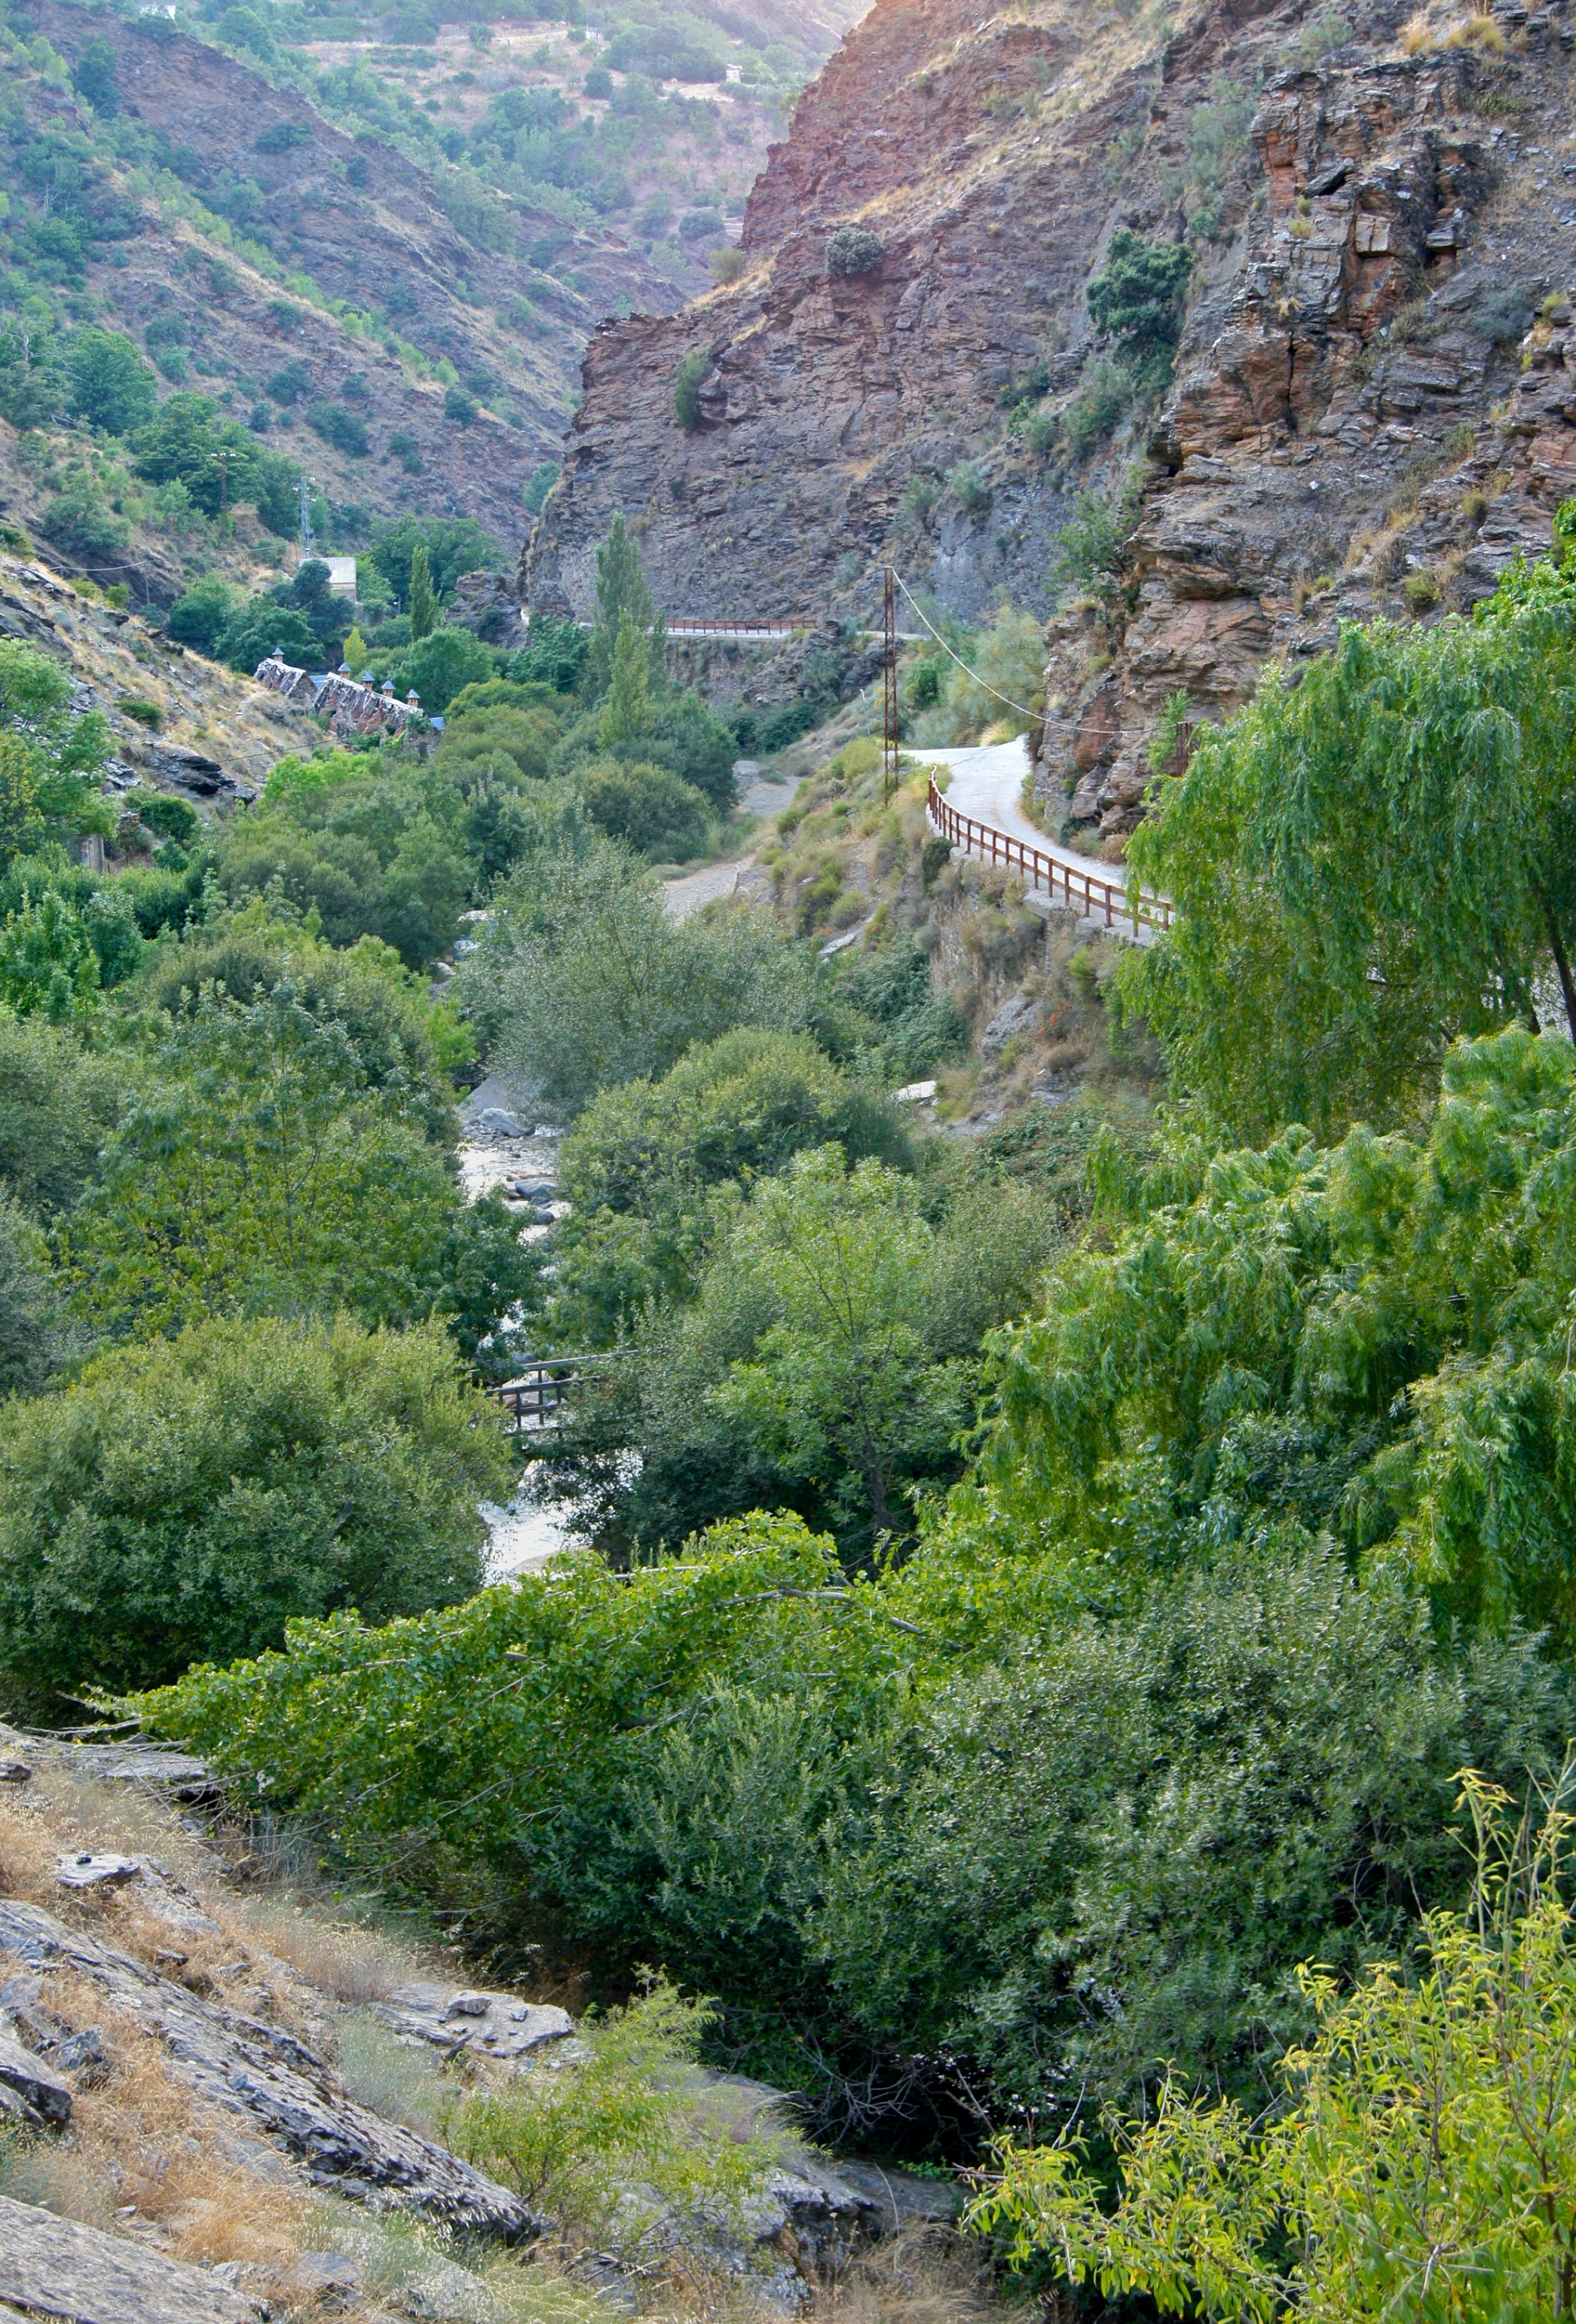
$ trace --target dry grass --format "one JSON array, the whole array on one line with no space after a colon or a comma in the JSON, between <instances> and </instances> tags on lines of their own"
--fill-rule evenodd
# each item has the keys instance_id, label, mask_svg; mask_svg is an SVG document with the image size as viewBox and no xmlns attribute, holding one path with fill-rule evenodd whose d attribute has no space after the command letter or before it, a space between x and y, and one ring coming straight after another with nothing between
<instances>
[{"instance_id":1,"label":"dry grass","mask_svg":"<svg viewBox=\"0 0 1576 2324\"><path fill-rule=\"evenodd\" d=\"M374 1929L327 1923L295 1901L244 1900L232 1908L235 1923L276 1959L290 1966L308 1984L353 2007L384 1998L393 1987L418 1976L443 1974L441 1969L425 1961L410 1945Z\"/></svg>"},{"instance_id":2,"label":"dry grass","mask_svg":"<svg viewBox=\"0 0 1576 2324\"><path fill-rule=\"evenodd\" d=\"M1505 34L1491 14L1476 12L1445 35L1444 46L1453 48L1474 46L1488 53L1503 54L1506 49Z\"/></svg>"},{"instance_id":3,"label":"dry grass","mask_svg":"<svg viewBox=\"0 0 1576 2324\"><path fill-rule=\"evenodd\" d=\"M969 2245L950 2230L926 2227L908 2231L866 2252L819 2289L807 2313L814 2324L1001 2324L1004 2303L994 2291L981 2246ZM1040 2319L1055 2314L1037 2299L1022 2302L1024 2313Z\"/></svg>"}]
</instances>

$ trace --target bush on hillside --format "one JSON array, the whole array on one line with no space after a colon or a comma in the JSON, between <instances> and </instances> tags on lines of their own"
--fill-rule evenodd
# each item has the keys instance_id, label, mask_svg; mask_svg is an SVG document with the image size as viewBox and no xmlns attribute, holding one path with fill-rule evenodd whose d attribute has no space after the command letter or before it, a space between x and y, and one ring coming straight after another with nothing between
<instances>
[{"instance_id":1,"label":"bush on hillside","mask_svg":"<svg viewBox=\"0 0 1576 2324\"><path fill-rule=\"evenodd\" d=\"M592 764L580 776L580 792L589 816L602 829L646 856L678 862L699 852L706 843L709 826L705 801L700 792L665 768L648 764L622 765L608 761Z\"/></svg>"},{"instance_id":2,"label":"bush on hillside","mask_svg":"<svg viewBox=\"0 0 1576 2324\"><path fill-rule=\"evenodd\" d=\"M377 1334L351 1323L226 1318L97 1360L63 1394L0 1408L0 1683L40 1714L60 1717L60 1692L167 1680L195 1662L222 1662L282 1643L287 1621L353 1607L373 1622L456 1601L476 1589L484 1533L476 1501L505 1489L511 1467L493 1410L465 1385L448 1342L438 1329Z\"/></svg>"},{"instance_id":3,"label":"bush on hillside","mask_svg":"<svg viewBox=\"0 0 1576 2324\"><path fill-rule=\"evenodd\" d=\"M873 272L880 267L885 258L885 247L880 236L870 230L851 226L837 228L828 239L825 253L827 273L834 278L850 279Z\"/></svg>"},{"instance_id":4,"label":"bush on hillside","mask_svg":"<svg viewBox=\"0 0 1576 2324\"><path fill-rule=\"evenodd\" d=\"M64 355L70 388L70 407L74 414L113 436L127 436L151 418L156 407L156 382L153 373L130 340L119 333L92 327L77 330L65 344Z\"/></svg>"}]
</instances>

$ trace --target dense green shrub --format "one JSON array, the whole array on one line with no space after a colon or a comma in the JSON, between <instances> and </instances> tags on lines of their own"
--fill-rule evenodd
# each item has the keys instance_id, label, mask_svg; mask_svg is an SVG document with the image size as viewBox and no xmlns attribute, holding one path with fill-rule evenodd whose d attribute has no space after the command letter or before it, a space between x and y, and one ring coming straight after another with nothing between
<instances>
[{"instance_id":1,"label":"dense green shrub","mask_svg":"<svg viewBox=\"0 0 1576 2324\"><path fill-rule=\"evenodd\" d=\"M137 474L154 484L180 483L196 506L210 516L245 501L253 502L271 531L287 535L295 530L300 471L293 462L264 449L246 427L222 416L213 399L184 392L170 397L134 438Z\"/></svg>"},{"instance_id":2,"label":"dense green shrub","mask_svg":"<svg viewBox=\"0 0 1576 2324\"><path fill-rule=\"evenodd\" d=\"M39 1014L56 1025L78 1021L92 1014L99 1004L101 975L98 957L86 918L52 888L24 896L19 908L8 912L0 929L0 1002L23 1018Z\"/></svg>"},{"instance_id":3,"label":"dense green shrub","mask_svg":"<svg viewBox=\"0 0 1576 2324\"><path fill-rule=\"evenodd\" d=\"M130 526L114 512L96 482L85 476L70 481L47 502L39 523L42 531L69 553L90 562L117 557L130 539Z\"/></svg>"},{"instance_id":4,"label":"dense green shrub","mask_svg":"<svg viewBox=\"0 0 1576 2324\"><path fill-rule=\"evenodd\" d=\"M720 1211L713 1197L721 1187L747 1188L761 1176L780 1170L802 1148L836 1141L852 1161L873 1155L901 1167L911 1158L896 1109L853 1083L805 1036L744 1027L693 1048L660 1080L638 1079L601 1093L582 1117L563 1148L562 1178L575 1211L555 1239L556 1265L548 1328L555 1339L584 1344L618 1345L650 1301L692 1298Z\"/></svg>"},{"instance_id":5,"label":"dense green shrub","mask_svg":"<svg viewBox=\"0 0 1576 2324\"><path fill-rule=\"evenodd\" d=\"M73 413L114 436L126 436L152 416L156 401L155 376L129 339L118 333L90 327L78 330L67 341L64 351Z\"/></svg>"},{"instance_id":6,"label":"dense green shrub","mask_svg":"<svg viewBox=\"0 0 1576 2324\"><path fill-rule=\"evenodd\" d=\"M428 715L442 715L456 695L469 686L496 675L500 657L467 630L445 625L422 637L397 657L388 673L401 699L413 689Z\"/></svg>"},{"instance_id":7,"label":"dense green shrub","mask_svg":"<svg viewBox=\"0 0 1576 2324\"><path fill-rule=\"evenodd\" d=\"M126 1105L135 1072L127 1058L85 1050L69 1031L34 1016L23 1021L9 1009L0 1007L0 1184L30 1212L45 1219L71 1206L95 1170L99 1149Z\"/></svg>"},{"instance_id":8,"label":"dense green shrub","mask_svg":"<svg viewBox=\"0 0 1576 2324\"><path fill-rule=\"evenodd\" d=\"M1101 272L1091 280L1086 291L1087 304L1097 328L1113 341L1118 355L1146 385L1163 384L1169 375L1172 356L1180 335L1183 300L1194 260L1186 244L1153 243L1122 226L1111 235Z\"/></svg>"},{"instance_id":9,"label":"dense green shrub","mask_svg":"<svg viewBox=\"0 0 1576 2324\"><path fill-rule=\"evenodd\" d=\"M477 1586L484 1535L477 1499L503 1488L510 1466L497 1422L465 1381L441 1331L372 1334L346 1322L320 1325L266 1318L215 1322L94 1363L65 1393L0 1407L0 1683L37 1712L58 1717L60 1690L166 1679L189 1665L282 1645L287 1621L352 1606L373 1621L461 1600Z\"/></svg>"},{"instance_id":10,"label":"dense green shrub","mask_svg":"<svg viewBox=\"0 0 1576 2324\"><path fill-rule=\"evenodd\" d=\"M321 642L300 613L270 596L253 597L235 611L215 640L216 654L233 669L249 673L278 649L288 665L309 669L322 667Z\"/></svg>"},{"instance_id":11,"label":"dense green shrub","mask_svg":"<svg viewBox=\"0 0 1576 2324\"><path fill-rule=\"evenodd\" d=\"M1070 448L1081 456L1111 430L1133 400L1133 379L1125 368L1110 357L1093 354L1084 364L1078 392L1062 415L1061 425Z\"/></svg>"},{"instance_id":12,"label":"dense green shrub","mask_svg":"<svg viewBox=\"0 0 1576 2324\"><path fill-rule=\"evenodd\" d=\"M300 912L315 909L329 942L346 946L365 934L382 938L412 968L426 965L451 945L470 894L472 872L463 826L465 805L456 788L431 770L406 761L385 765L379 757L337 752L328 761L281 762L259 806L230 825L218 844L215 874L223 895L236 903L273 890Z\"/></svg>"},{"instance_id":13,"label":"dense green shrub","mask_svg":"<svg viewBox=\"0 0 1576 2324\"><path fill-rule=\"evenodd\" d=\"M691 1305L641 1316L631 1333L636 1352L615 1400L571 1425L552 1454L560 1489L620 1553L679 1544L692 1530L749 1508L789 1505L834 1533L851 1567L911 1535L910 1493L946 1484L960 1472L954 1445L970 1411L982 1334L1027 1305L1058 1231L1053 1211L1027 1186L982 1182L950 1205L938 1225L914 1181L871 1158L849 1170L836 1145L798 1151L780 1175L760 1179L742 1209L733 1200L689 1223L687 1234L610 1236L596 1286L606 1293L620 1259L639 1291L639 1264L648 1254L696 1277ZM639 1463L604 1457L613 1438L641 1454Z\"/></svg>"},{"instance_id":14,"label":"dense green shrub","mask_svg":"<svg viewBox=\"0 0 1576 2324\"><path fill-rule=\"evenodd\" d=\"M681 429L692 432L701 425L702 415L699 392L711 366L711 358L705 350L695 349L687 354L680 361L674 376L673 399L674 414Z\"/></svg>"},{"instance_id":15,"label":"dense green shrub","mask_svg":"<svg viewBox=\"0 0 1576 2324\"><path fill-rule=\"evenodd\" d=\"M580 792L589 816L600 828L647 856L680 861L701 851L708 836L707 804L701 793L666 768L647 764L592 763L580 776Z\"/></svg>"},{"instance_id":16,"label":"dense green shrub","mask_svg":"<svg viewBox=\"0 0 1576 2324\"><path fill-rule=\"evenodd\" d=\"M235 612L235 599L230 586L218 575L204 576L173 602L166 620L169 634L180 643L189 646L211 659L217 656L220 641Z\"/></svg>"},{"instance_id":17,"label":"dense green shrub","mask_svg":"<svg viewBox=\"0 0 1576 2324\"><path fill-rule=\"evenodd\" d=\"M843 226L835 230L828 240L825 252L826 272L834 278L850 279L877 272L884 261L885 247L880 236L868 229L853 226Z\"/></svg>"},{"instance_id":18,"label":"dense green shrub","mask_svg":"<svg viewBox=\"0 0 1576 2324\"><path fill-rule=\"evenodd\" d=\"M545 1115L575 1116L600 1089L639 1076L664 1074L695 1041L711 1040L736 1024L792 1024L806 1016L809 966L763 913L740 913L716 925L669 921L648 867L622 846L572 821L548 829L494 899L493 917L458 973L464 1001L496 1047L499 1063L521 1086L535 1087Z\"/></svg>"}]
</instances>

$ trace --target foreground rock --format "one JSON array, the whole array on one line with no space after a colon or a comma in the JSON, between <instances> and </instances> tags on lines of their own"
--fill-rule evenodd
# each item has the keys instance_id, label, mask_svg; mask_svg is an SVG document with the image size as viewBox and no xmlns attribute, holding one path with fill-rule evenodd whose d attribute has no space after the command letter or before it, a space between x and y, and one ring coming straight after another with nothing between
<instances>
[{"instance_id":1,"label":"foreground rock","mask_svg":"<svg viewBox=\"0 0 1576 2324\"><path fill-rule=\"evenodd\" d=\"M179 2075L202 2099L245 2114L306 2165L313 2180L355 2196L380 2191L435 2219L515 2239L541 2231L541 2224L517 2198L448 2152L354 2101L327 2061L283 2030L201 1999L132 1957L69 1927L38 1906L0 1899L0 1944L29 1969L42 1972L67 1966L97 1985L124 2015L163 2044Z\"/></svg>"},{"instance_id":2,"label":"foreground rock","mask_svg":"<svg viewBox=\"0 0 1576 2324\"><path fill-rule=\"evenodd\" d=\"M46 2210L0 2198L0 2298L32 2314L69 2320L68 2324L253 2324L260 2308L208 2271L159 2256L129 2241L61 2218Z\"/></svg>"}]
</instances>

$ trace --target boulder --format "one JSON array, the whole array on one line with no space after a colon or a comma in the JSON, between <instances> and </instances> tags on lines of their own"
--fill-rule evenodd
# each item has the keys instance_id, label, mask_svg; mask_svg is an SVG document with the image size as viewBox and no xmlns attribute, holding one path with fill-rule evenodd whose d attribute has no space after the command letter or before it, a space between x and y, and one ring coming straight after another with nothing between
<instances>
[{"instance_id":1,"label":"boulder","mask_svg":"<svg viewBox=\"0 0 1576 2324\"><path fill-rule=\"evenodd\" d=\"M524 2059L540 2047L573 2036L575 2024L567 2012L556 2006L526 2003L512 1994L447 1987L436 1982L414 1981L395 1987L373 2008L380 2020L406 2041L428 2043L450 2053L463 2050L502 2061Z\"/></svg>"},{"instance_id":2,"label":"boulder","mask_svg":"<svg viewBox=\"0 0 1576 2324\"><path fill-rule=\"evenodd\" d=\"M73 2222L35 2207L0 2198L0 2301L12 2302L32 2316L66 2319L66 2324L253 2324L262 2312L259 2306L211 2271L165 2258L131 2241Z\"/></svg>"},{"instance_id":3,"label":"boulder","mask_svg":"<svg viewBox=\"0 0 1576 2324\"><path fill-rule=\"evenodd\" d=\"M14 2039L11 2034L0 2029L0 2084L17 2097L29 2115L36 2121L58 2127L69 2123L72 2107L72 2089L60 2075Z\"/></svg>"}]
</instances>

